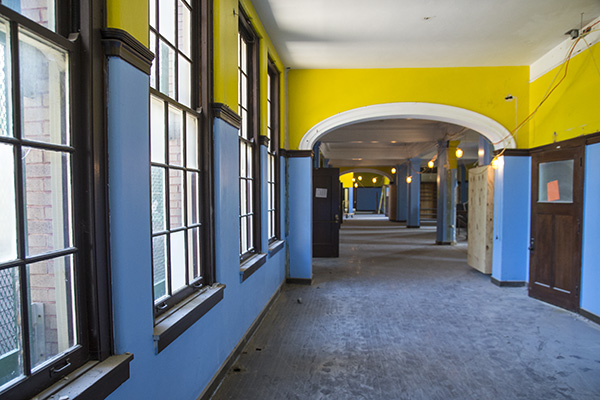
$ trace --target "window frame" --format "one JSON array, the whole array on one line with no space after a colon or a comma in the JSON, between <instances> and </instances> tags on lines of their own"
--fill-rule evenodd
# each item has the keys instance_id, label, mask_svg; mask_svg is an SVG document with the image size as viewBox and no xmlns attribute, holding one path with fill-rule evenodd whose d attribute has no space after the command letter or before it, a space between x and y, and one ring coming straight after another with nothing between
<instances>
[{"instance_id":1,"label":"window frame","mask_svg":"<svg viewBox=\"0 0 600 400\"><path fill-rule=\"evenodd\" d=\"M268 197L273 196L272 210L267 206L268 221L269 227L273 224L273 235L267 237L270 245L281 239L281 212L280 189L281 191L280 178L280 160L279 156L280 138L280 72L271 58L269 56L267 72L270 83L268 87L267 100L267 105L269 109L269 115L267 118L269 143L267 150L268 163L270 163L269 157L274 157L274 165L268 167L269 171L273 167L273 182L270 177L267 173ZM273 220L271 222L271 213Z\"/></svg>"},{"instance_id":2,"label":"window frame","mask_svg":"<svg viewBox=\"0 0 600 400\"><path fill-rule=\"evenodd\" d=\"M212 196L214 191L211 141L212 131L208 114L209 109L208 105L212 98L212 89L210 84L212 75L211 50L209 45L212 32L212 9L210 0L185 0L191 7L191 37L190 48L191 54L190 105L186 105L160 91L157 74L156 88L149 86L150 98L155 97L164 102L166 131L168 131L168 120L169 106L173 106L183 112L191 115L197 119L198 127L198 140L197 145L199 182L197 192L197 198L199 202L200 256L200 278L190 280L186 246L186 286L158 302L153 299L153 313L156 327L168 318L186 303L215 282L214 257L213 201ZM158 27L153 27L149 23L149 36L153 31L156 35L155 48L150 50L159 58L159 39ZM168 187L165 194L165 209L168 209L169 192ZM184 137L183 157L186 158L187 137ZM153 238L159 235L152 232L150 245L154 255ZM190 228L184 222L185 242L187 243L187 233ZM165 168L167 172L171 169L165 156L165 164L160 166ZM165 155L168 155L168 142L165 135ZM159 0L149 0L155 2L158 17ZM182 166L173 169L187 171L187 166ZM165 257L170 265L170 248ZM178 56L177 43L172 43ZM187 198L183 210L187 213ZM170 220L166 219L166 231L169 225ZM150 167L157 163L150 160ZM152 175L148 174L151 186ZM188 180L184 171L184 182ZM148 136L151 143L151 129ZM178 73L177 62L174 69ZM177 8L177 0L173 1ZM152 220L152 210L149 218ZM151 269L154 271L154 261ZM177 88L174 93L179 94ZM169 181L165 176L165 183Z\"/></svg>"},{"instance_id":3,"label":"window frame","mask_svg":"<svg viewBox=\"0 0 600 400\"><path fill-rule=\"evenodd\" d=\"M29 346L29 327L27 323L22 324L21 342L24 354L24 376L2 391L1 396L28 398L62 380L66 376L81 368L89 361L103 361L113 354L113 348L108 248L107 181L106 144L104 89L102 80L93 78L102 74L104 63L99 36L92 33L103 28L101 20L95 17L104 13L102 2L57 0L55 4L56 27L53 31L29 19L22 14L0 4L0 14L10 21L11 69L12 127L13 137L0 137L0 143L14 144L16 210L18 249L17 260L3 264L3 269L18 266L21 274L20 281L27 282L26 268L33 262L49 259L58 259L63 254L72 254L75 286L76 343L67 351L58 354L33 374ZM23 138L21 132L19 69L18 57L11 57L18 51L18 36L13 34L20 26L35 37L66 51L69 55L68 68L68 98L70 144L56 145ZM35 256L27 256L25 249L25 231L23 167L20 158L23 146L44 150L66 152L70 154L71 226L72 247ZM26 284L20 288L22 321L28 320Z\"/></svg>"},{"instance_id":4,"label":"window frame","mask_svg":"<svg viewBox=\"0 0 600 400\"><path fill-rule=\"evenodd\" d=\"M240 207L239 211L240 225L240 262L244 263L254 256L261 253L261 197L260 193L261 187L260 170L260 143L259 139L260 133L259 102L260 87L259 72L259 42L258 37L246 13L240 4L239 9L239 17L238 40L246 42L247 52L248 80L246 97L248 101L247 109L248 123L242 119L242 127L239 134L240 148L239 160L241 160L241 153L242 143L251 146L252 156L252 188L253 192L251 197L246 196L246 214L242 215L241 209L242 201L242 194L240 189ZM248 233L252 234L252 245L242 249L242 228L241 219L252 214L252 225ZM242 55L238 53L238 111L242 108L241 87L240 75L241 69L240 63ZM242 136L243 127L245 123L249 130L249 134L247 139ZM240 168L240 187L242 180L247 178L241 176L241 166ZM249 201L253 206L250 213L248 205ZM238 41L238 52L242 51Z\"/></svg>"}]
</instances>

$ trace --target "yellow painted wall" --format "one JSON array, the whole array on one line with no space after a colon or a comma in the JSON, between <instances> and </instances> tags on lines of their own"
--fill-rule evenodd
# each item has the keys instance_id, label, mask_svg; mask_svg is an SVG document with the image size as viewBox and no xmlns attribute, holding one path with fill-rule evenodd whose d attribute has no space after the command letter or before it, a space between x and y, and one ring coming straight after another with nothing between
<instances>
[{"instance_id":1,"label":"yellow painted wall","mask_svg":"<svg viewBox=\"0 0 600 400\"><path fill-rule=\"evenodd\" d=\"M107 14L107 27L112 28L117 28L128 32L140 42L146 46L149 46L149 37L148 16L149 11L148 0L106 0Z\"/></svg>"},{"instance_id":2,"label":"yellow painted wall","mask_svg":"<svg viewBox=\"0 0 600 400\"><path fill-rule=\"evenodd\" d=\"M600 44L596 44L586 51L579 54L571 59L566 79L561 84L541 107L529 123L529 129L531 133L530 147L536 147L554 142L556 131L556 142L600 131ZM530 108L532 112L544 97L559 68L558 67L531 83L530 88ZM562 78L562 71L557 79Z\"/></svg>"},{"instance_id":3,"label":"yellow painted wall","mask_svg":"<svg viewBox=\"0 0 600 400\"><path fill-rule=\"evenodd\" d=\"M352 187L354 183L351 179L355 176L354 175L353 173L348 173L340 176L340 181L342 184L344 188L348 188Z\"/></svg>"},{"instance_id":4,"label":"yellow painted wall","mask_svg":"<svg viewBox=\"0 0 600 400\"><path fill-rule=\"evenodd\" d=\"M505 96L509 94L518 97L518 115L520 120L527 116L529 100L529 66L514 67L438 68L402 69L302 70L291 70L288 77L289 91L289 112L290 148L297 149L301 139L308 130L321 121L338 113L370 105L397 102L427 102L454 106L477 112L495 120L511 131L515 126L515 103L504 101ZM517 136L518 147L526 147L529 142L527 126Z\"/></svg>"},{"instance_id":5,"label":"yellow painted wall","mask_svg":"<svg viewBox=\"0 0 600 400\"><path fill-rule=\"evenodd\" d=\"M213 7L214 41L214 97L216 102L225 104L237 113L238 105L238 78L237 59L239 8L238 0L214 0ZM249 0L242 0L241 5L251 21L253 27L259 38L259 45L260 55L259 59L260 93L260 134L266 135L267 123L267 61L270 56L280 73L280 116L281 120L280 127L280 143L284 143L285 121L285 92L284 67L254 8Z\"/></svg>"}]
</instances>

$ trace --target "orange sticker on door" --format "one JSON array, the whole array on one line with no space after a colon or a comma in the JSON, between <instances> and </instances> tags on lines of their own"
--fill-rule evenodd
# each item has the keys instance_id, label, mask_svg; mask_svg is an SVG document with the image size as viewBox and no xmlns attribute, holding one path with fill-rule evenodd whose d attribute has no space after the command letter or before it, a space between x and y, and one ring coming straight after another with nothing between
<instances>
[{"instance_id":1,"label":"orange sticker on door","mask_svg":"<svg viewBox=\"0 0 600 400\"><path fill-rule=\"evenodd\" d=\"M559 201L560 199L558 180L554 180L547 183L547 200L548 202Z\"/></svg>"}]
</instances>

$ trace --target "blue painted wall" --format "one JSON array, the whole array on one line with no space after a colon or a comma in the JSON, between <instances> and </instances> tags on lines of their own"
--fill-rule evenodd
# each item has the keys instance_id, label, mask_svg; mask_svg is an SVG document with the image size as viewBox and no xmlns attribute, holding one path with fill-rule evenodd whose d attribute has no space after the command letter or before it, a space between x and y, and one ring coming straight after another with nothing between
<instances>
[{"instance_id":1,"label":"blue painted wall","mask_svg":"<svg viewBox=\"0 0 600 400\"><path fill-rule=\"evenodd\" d=\"M287 241L289 248L289 278L312 279L312 166L310 157L292 157L288 159L289 195L288 199L289 205L288 211L289 215L289 234Z\"/></svg>"},{"instance_id":2,"label":"blue painted wall","mask_svg":"<svg viewBox=\"0 0 600 400\"><path fill-rule=\"evenodd\" d=\"M500 158L500 166L495 172L494 201L494 230L492 276L499 281L506 282L514 281L527 283L529 275L529 252L528 248L530 235L531 201L531 157L523 157L505 156Z\"/></svg>"},{"instance_id":3,"label":"blue painted wall","mask_svg":"<svg viewBox=\"0 0 600 400\"><path fill-rule=\"evenodd\" d=\"M600 260L598 256L598 251L600 232L600 144L586 146L586 157L584 191L584 204L582 258L581 303L581 308L600 317Z\"/></svg>"},{"instance_id":4,"label":"blue painted wall","mask_svg":"<svg viewBox=\"0 0 600 400\"><path fill-rule=\"evenodd\" d=\"M238 157L232 156L238 152L238 131L221 120L216 120L214 126L216 280L226 285L223 300L159 354L155 353L153 335L150 213L148 107L148 77L122 60L109 57L108 68L108 124L110 229L111 259L115 346L117 353L129 352L135 354L131 366L131 377L111 395L108 399L195 399L200 395L285 279L285 249L269 257L264 265L244 282L240 282L239 243L239 210ZM265 215L267 206L265 200L262 204Z\"/></svg>"},{"instance_id":5,"label":"blue painted wall","mask_svg":"<svg viewBox=\"0 0 600 400\"><path fill-rule=\"evenodd\" d=\"M381 187L378 188L376 187L371 188L367 187L358 187L356 190L356 207L357 211L377 211L379 203L381 194Z\"/></svg>"}]
</instances>

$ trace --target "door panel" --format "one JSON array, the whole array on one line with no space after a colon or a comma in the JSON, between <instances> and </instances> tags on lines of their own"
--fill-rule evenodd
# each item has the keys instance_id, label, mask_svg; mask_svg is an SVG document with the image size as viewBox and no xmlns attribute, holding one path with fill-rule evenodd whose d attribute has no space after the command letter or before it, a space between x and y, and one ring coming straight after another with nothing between
<instances>
[{"instance_id":1,"label":"door panel","mask_svg":"<svg viewBox=\"0 0 600 400\"><path fill-rule=\"evenodd\" d=\"M321 168L313 170L313 257L339 257L339 233L341 217L341 197L339 177L339 169L335 168Z\"/></svg>"},{"instance_id":2,"label":"door panel","mask_svg":"<svg viewBox=\"0 0 600 400\"><path fill-rule=\"evenodd\" d=\"M566 145L557 145L551 149L532 154L532 184L531 253L529 295L536 298L570 310L579 310L579 291L581 272L581 236L580 223L582 215L584 148L582 143L573 141Z\"/></svg>"}]
</instances>

